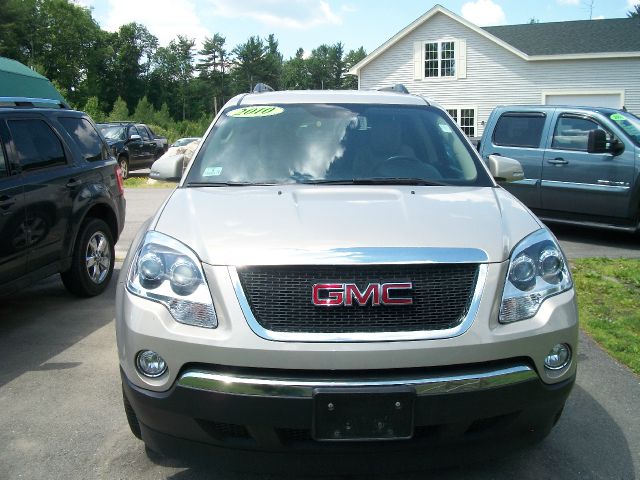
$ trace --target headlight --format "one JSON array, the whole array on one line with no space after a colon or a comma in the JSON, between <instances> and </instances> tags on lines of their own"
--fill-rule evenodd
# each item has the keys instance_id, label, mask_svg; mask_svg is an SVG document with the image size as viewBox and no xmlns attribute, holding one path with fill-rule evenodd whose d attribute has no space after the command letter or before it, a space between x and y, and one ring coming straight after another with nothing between
<instances>
[{"instance_id":1,"label":"headlight","mask_svg":"<svg viewBox=\"0 0 640 480\"><path fill-rule=\"evenodd\" d=\"M541 229L528 236L516 246L512 253L509 268L502 299L499 317L500 323L509 323L530 318L537 313L541 304L549 297L568 290L572 287L572 279L564 256L557 242L548 230Z\"/></svg>"},{"instance_id":2,"label":"headlight","mask_svg":"<svg viewBox=\"0 0 640 480\"><path fill-rule=\"evenodd\" d=\"M201 264L195 253L179 241L160 233L152 231L147 233L131 265L127 281L127 290L136 295L163 304L170 312L175 320L185 324L208 328L216 328L218 323L214 306Z\"/></svg>"}]
</instances>

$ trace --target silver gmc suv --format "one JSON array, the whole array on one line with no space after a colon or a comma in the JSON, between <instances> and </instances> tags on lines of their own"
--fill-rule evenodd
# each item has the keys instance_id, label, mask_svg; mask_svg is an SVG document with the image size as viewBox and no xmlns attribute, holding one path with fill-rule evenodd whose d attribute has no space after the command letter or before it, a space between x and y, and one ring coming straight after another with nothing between
<instances>
[{"instance_id":1,"label":"silver gmc suv","mask_svg":"<svg viewBox=\"0 0 640 480\"><path fill-rule=\"evenodd\" d=\"M417 455L459 455L463 446L477 453L491 447L502 452L543 439L558 420L575 379L578 323L574 288L567 261L552 233L524 206L495 182L523 178L519 162L492 156L487 167L444 109L419 96L393 92L257 92L233 97L215 119L183 175L182 157L163 159L154 165L152 177L179 180L179 186L137 235L122 268L117 291L117 337L125 409L132 432L152 450L171 455L197 448L227 448L281 452L413 452Z\"/></svg>"}]
</instances>

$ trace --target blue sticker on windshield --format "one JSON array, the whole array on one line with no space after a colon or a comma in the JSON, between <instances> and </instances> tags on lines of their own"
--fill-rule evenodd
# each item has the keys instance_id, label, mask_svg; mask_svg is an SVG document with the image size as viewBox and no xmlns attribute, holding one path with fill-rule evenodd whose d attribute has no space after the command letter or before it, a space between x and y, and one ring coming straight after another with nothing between
<instances>
[{"instance_id":1,"label":"blue sticker on windshield","mask_svg":"<svg viewBox=\"0 0 640 480\"><path fill-rule=\"evenodd\" d=\"M217 176L221 175L222 171L222 167L208 167L204 170L203 175L204 177L213 176Z\"/></svg>"}]
</instances>

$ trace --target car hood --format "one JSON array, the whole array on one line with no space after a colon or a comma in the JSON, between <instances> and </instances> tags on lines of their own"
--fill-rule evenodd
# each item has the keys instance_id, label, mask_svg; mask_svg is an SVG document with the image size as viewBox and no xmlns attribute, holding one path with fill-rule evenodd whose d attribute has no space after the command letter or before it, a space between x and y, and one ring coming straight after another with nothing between
<instances>
[{"instance_id":1,"label":"car hood","mask_svg":"<svg viewBox=\"0 0 640 480\"><path fill-rule=\"evenodd\" d=\"M319 186L297 185L269 187L204 187L176 189L157 217L154 229L179 240L193 249L203 262L214 265L242 265L280 263L339 263L345 252L377 252L382 259L391 254L389 249L428 252L433 261L449 261L461 256L480 262L500 262L506 260L515 244L528 234L542 227L529 210L503 189L487 187L375 186Z\"/></svg>"}]
</instances>

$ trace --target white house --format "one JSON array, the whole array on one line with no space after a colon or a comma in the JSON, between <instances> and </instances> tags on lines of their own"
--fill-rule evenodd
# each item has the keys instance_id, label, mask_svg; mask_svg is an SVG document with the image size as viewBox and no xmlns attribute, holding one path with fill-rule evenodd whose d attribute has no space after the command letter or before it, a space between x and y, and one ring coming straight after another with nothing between
<instances>
[{"instance_id":1,"label":"white house","mask_svg":"<svg viewBox=\"0 0 640 480\"><path fill-rule=\"evenodd\" d=\"M640 115L640 20L636 18L559 22L489 27L479 27L437 4L354 66L348 73L358 76L360 90L376 89L402 83L410 92L425 95L445 107L469 136L481 136L486 119L495 106L506 104L562 104L604 106L626 109Z\"/></svg>"}]
</instances>

